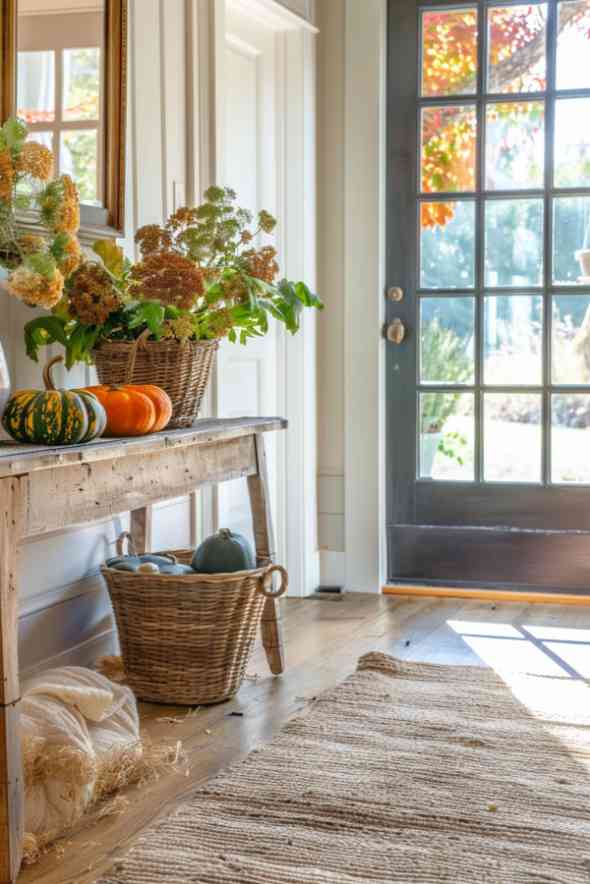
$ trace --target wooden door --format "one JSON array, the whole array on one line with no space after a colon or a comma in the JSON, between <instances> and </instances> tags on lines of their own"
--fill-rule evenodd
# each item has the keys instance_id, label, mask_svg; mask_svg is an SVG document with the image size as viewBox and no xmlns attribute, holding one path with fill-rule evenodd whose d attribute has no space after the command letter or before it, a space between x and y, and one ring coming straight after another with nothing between
<instances>
[{"instance_id":1,"label":"wooden door","mask_svg":"<svg viewBox=\"0 0 590 884\"><path fill-rule=\"evenodd\" d=\"M462 4L397 0L389 4L389 117L388 282L392 289L387 311L391 339L387 353L389 507L388 512L389 578L396 581L480 584L587 591L590 587L590 337L590 265L582 267L583 252L590 259L590 77L588 70L590 3L586 0L515 3L474 2Z\"/></svg>"},{"instance_id":2,"label":"wooden door","mask_svg":"<svg viewBox=\"0 0 590 884\"><path fill-rule=\"evenodd\" d=\"M276 79L276 39L274 30L248 15L247 6L228 3L226 14L226 41L224 51L224 83L223 184L237 191L239 204L255 213L263 208L276 212L278 175L277 158L278 123L280 110ZM246 346L224 340L220 346L217 383L217 415L223 417L274 415L281 411L279 365L281 341L279 328L273 322L265 338L250 339ZM218 523L220 527L228 527L252 537L249 502L245 480L237 480L219 488ZM277 513L279 484L276 440L269 440L268 453L272 509Z\"/></svg>"}]
</instances>

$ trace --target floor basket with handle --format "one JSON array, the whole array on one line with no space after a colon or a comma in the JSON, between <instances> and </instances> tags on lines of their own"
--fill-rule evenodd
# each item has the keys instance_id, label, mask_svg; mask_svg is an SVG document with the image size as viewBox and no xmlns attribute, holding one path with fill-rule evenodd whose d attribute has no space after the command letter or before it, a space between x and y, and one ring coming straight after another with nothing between
<instances>
[{"instance_id":1,"label":"floor basket with handle","mask_svg":"<svg viewBox=\"0 0 590 884\"><path fill-rule=\"evenodd\" d=\"M101 570L107 584L116 620L127 682L139 698L153 702L192 705L217 703L232 697L241 685L260 622L266 597L280 597L287 590L288 578L283 567L266 562L253 570L222 574L201 574L173 575L127 572L104 566ZM190 565L193 550L176 550L159 554L173 556L181 563ZM118 552L122 552L124 540L131 538L125 531L118 540ZM274 591L272 585L275 572L281 575L280 586Z\"/></svg>"},{"instance_id":2,"label":"floor basket with handle","mask_svg":"<svg viewBox=\"0 0 590 884\"><path fill-rule=\"evenodd\" d=\"M166 339L158 341L147 341L149 331L134 341L103 341L92 353L100 383L109 385L132 384L154 384L165 390L171 398L173 410L169 428L190 427L196 418L205 392L218 347L218 341L187 341L182 343L175 340Z\"/></svg>"}]
</instances>

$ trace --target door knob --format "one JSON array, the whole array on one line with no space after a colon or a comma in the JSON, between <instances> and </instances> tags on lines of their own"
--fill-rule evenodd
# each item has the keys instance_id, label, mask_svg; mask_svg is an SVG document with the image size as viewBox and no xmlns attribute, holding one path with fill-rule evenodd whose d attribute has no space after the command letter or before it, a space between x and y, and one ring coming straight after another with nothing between
<instances>
[{"instance_id":1,"label":"door knob","mask_svg":"<svg viewBox=\"0 0 590 884\"><path fill-rule=\"evenodd\" d=\"M388 289L387 293L387 297L390 301L399 302L403 300L404 294L403 289L397 286L393 286Z\"/></svg>"},{"instance_id":2,"label":"door knob","mask_svg":"<svg viewBox=\"0 0 590 884\"><path fill-rule=\"evenodd\" d=\"M406 329L402 321L398 318L396 318L387 326L386 335L388 341L398 345L402 343L406 334Z\"/></svg>"}]
</instances>

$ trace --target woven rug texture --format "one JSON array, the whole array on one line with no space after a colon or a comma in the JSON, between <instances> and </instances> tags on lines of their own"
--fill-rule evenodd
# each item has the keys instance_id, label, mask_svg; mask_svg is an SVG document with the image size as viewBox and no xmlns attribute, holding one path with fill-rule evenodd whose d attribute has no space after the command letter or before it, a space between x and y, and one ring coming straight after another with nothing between
<instances>
[{"instance_id":1,"label":"woven rug texture","mask_svg":"<svg viewBox=\"0 0 590 884\"><path fill-rule=\"evenodd\" d=\"M355 884L370 882L425 884L590 884L590 685L583 681L527 676L501 677L492 670L402 662L378 652L362 656L356 672L317 700L306 714L292 720L269 745L253 751L244 761L208 782L173 814L143 832L130 853L100 884Z\"/></svg>"}]
</instances>

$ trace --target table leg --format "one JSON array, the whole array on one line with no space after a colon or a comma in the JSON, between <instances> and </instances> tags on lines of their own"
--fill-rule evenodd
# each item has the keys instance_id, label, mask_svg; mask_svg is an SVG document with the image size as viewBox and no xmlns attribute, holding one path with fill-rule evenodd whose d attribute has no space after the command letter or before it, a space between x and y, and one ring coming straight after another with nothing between
<instances>
[{"instance_id":1,"label":"table leg","mask_svg":"<svg viewBox=\"0 0 590 884\"><path fill-rule=\"evenodd\" d=\"M24 828L24 790L20 744L18 703L20 698L18 660L18 546L22 536L23 506L26 478L6 478L0 480L0 884L13 884L16 880L21 864Z\"/></svg>"},{"instance_id":2,"label":"table leg","mask_svg":"<svg viewBox=\"0 0 590 884\"><path fill-rule=\"evenodd\" d=\"M256 434L255 439L258 471L256 475L248 476L248 486L252 515L257 557L275 560L275 545L270 506L268 475L263 434ZM276 675L281 674L285 668L285 657L282 624L281 625L279 600L267 599L264 608L261 625L263 644L271 672Z\"/></svg>"},{"instance_id":3,"label":"table leg","mask_svg":"<svg viewBox=\"0 0 590 884\"><path fill-rule=\"evenodd\" d=\"M136 549L138 554L142 554L151 551L152 533L152 506L148 505L132 511L130 517L130 532L134 540Z\"/></svg>"}]
</instances>

